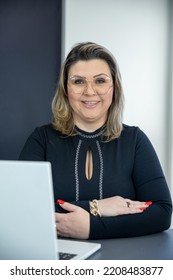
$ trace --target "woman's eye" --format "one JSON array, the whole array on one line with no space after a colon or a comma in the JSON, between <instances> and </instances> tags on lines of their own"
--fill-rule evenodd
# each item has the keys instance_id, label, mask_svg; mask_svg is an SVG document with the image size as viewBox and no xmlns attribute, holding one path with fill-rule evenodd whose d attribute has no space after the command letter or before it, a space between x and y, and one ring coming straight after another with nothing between
<instances>
[{"instance_id":1,"label":"woman's eye","mask_svg":"<svg viewBox=\"0 0 173 280\"><path fill-rule=\"evenodd\" d=\"M81 85L82 85L86 82L82 79L75 79L74 82L74 84Z\"/></svg>"},{"instance_id":2,"label":"woman's eye","mask_svg":"<svg viewBox=\"0 0 173 280\"><path fill-rule=\"evenodd\" d=\"M98 79L94 81L96 82L94 83L99 84L103 84L107 81L105 79L101 78Z\"/></svg>"}]
</instances>

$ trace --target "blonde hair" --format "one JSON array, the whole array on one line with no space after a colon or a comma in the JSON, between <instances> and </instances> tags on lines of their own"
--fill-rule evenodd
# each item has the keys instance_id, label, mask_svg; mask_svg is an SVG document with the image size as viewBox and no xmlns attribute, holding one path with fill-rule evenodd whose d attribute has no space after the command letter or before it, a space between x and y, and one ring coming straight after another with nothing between
<instances>
[{"instance_id":1,"label":"blonde hair","mask_svg":"<svg viewBox=\"0 0 173 280\"><path fill-rule=\"evenodd\" d=\"M121 78L117 62L113 56L107 49L102 46L92 42L86 42L84 43L80 43L74 46L67 56L67 57L62 66L60 74L59 81L54 98L53 97L52 105L53 119L52 123L54 128L59 131L63 134L69 136L77 135L74 129L75 124L74 123L72 111L68 98L67 89L67 83L69 70L72 65L79 61L86 61L94 59L101 59L107 62L110 69L113 81L114 90L112 102L110 107L108 111L108 116L105 125L105 129L102 136L105 136L106 141L109 141L119 137L121 133L122 129L122 121L124 98L122 86L121 82Z\"/></svg>"}]
</instances>

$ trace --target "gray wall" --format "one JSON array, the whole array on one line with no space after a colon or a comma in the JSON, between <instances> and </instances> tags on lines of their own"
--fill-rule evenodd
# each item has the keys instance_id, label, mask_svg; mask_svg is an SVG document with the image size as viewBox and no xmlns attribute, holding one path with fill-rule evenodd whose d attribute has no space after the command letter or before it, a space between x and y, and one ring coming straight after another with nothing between
<instances>
[{"instance_id":1,"label":"gray wall","mask_svg":"<svg viewBox=\"0 0 173 280\"><path fill-rule=\"evenodd\" d=\"M57 0L5 0L0 2L0 159L17 159L21 149L27 137L33 130L37 126L50 122L51 118L51 102L55 89L60 67L61 59L61 1Z\"/></svg>"}]
</instances>

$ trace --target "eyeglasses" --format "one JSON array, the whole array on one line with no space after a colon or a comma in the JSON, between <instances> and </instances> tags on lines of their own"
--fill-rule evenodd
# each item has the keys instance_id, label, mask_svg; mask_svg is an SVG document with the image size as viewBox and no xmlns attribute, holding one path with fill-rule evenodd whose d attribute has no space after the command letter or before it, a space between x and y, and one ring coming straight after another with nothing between
<instances>
[{"instance_id":1,"label":"eyeglasses","mask_svg":"<svg viewBox=\"0 0 173 280\"><path fill-rule=\"evenodd\" d=\"M112 85L112 80L109 76L105 75L101 74L103 75L99 75L90 80L89 80L84 77L74 75L68 79L68 84L74 92L74 93L79 94L83 94L86 89L87 89L88 85L88 83L91 83L93 89L98 95L102 95L107 94L107 93Z\"/></svg>"}]
</instances>

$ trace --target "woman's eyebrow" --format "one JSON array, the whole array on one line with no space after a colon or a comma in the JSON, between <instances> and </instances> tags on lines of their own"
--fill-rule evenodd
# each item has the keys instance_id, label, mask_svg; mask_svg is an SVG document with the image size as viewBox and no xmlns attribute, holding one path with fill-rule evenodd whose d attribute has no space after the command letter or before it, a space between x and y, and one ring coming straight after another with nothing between
<instances>
[{"instance_id":1,"label":"woman's eyebrow","mask_svg":"<svg viewBox=\"0 0 173 280\"><path fill-rule=\"evenodd\" d=\"M93 78L99 77L100 76L105 75L109 77L109 75L105 73L100 73L95 75L94 74ZM73 74L75 75L70 76L70 78L74 77L85 78L87 77L76 74Z\"/></svg>"},{"instance_id":2,"label":"woman's eyebrow","mask_svg":"<svg viewBox=\"0 0 173 280\"><path fill-rule=\"evenodd\" d=\"M82 75L73 74L75 75L70 76L70 78L74 77L83 78L87 78L84 76L80 76Z\"/></svg>"},{"instance_id":3,"label":"woman's eyebrow","mask_svg":"<svg viewBox=\"0 0 173 280\"><path fill-rule=\"evenodd\" d=\"M109 76L109 75L105 73L101 73L93 76L94 78L99 76L104 75Z\"/></svg>"}]
</instances>

